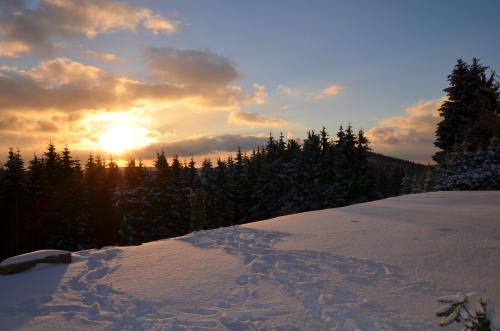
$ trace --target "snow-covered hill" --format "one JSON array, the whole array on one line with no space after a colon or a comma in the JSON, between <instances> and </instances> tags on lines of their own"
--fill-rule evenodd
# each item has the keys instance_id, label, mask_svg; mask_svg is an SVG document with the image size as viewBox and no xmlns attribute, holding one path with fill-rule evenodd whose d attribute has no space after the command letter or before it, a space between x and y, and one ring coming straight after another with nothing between
<instances>
[{"instance_id":1,"label":"snow-covered hill","mask_svg":"<svg viewBox=\"0 0 500 331\"><path fill-rule=\"evenodd\" d=\"M134 247L111 247L74 253L72 265L41 265L24 273L0 277L0 329L83 330L94 329L127 330L149 329L156 330L212 329L247 330L266 329L287 330L419 330L438 329L434 313L440 305L435 298L458 292L476 291L486 295L500 308L500 192L438 192L404 196L341 208L292 215L241 226L194 233L180 238L153 242Z\"/></svg>"}]
</instances>

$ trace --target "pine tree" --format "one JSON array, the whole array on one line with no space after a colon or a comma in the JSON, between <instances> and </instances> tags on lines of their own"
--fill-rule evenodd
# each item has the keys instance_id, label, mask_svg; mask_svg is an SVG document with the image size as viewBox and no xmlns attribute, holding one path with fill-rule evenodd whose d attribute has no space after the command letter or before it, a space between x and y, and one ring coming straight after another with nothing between
<instances>
[{"instance_id":1,"label":"pine tree","mask_svg":"<svg viewBox=\"0 0 500 331\"><path fill-rule=\"evenodd\" d=\"M54 143L50 142L44 155L44 169L43 174L45 183L43 192L44 198L44 202L41 213L42 232L40 233L45 243L52 247L56 247L67 246L61 241L65 239L65 224L63 207L64 201L61 191L62 182L63 182L61 174L63 173L61 158L56 149Z\"/></svg>"},{"instance_id":2,"label":"pine tree","mask_svg":"<svg viewBox=\"0 0 500 331\"><path fill-rule=\"evenodd\" d=\"M261 154L261 168L252 191L252 199L254 203L250 211L251 219L256 220L270 218L278 215L282 209L281 202L281 196L283 192L282 182L280 181L281 163L284 151L281 143L276 141L271 133L266 145Z\"/></svg>"},{"instance_id":3,"label":"pine tree","mask_svg":"<svg viewBox=\"0 0 500 331\"><path fill-rule=\"evenodd\" d=\"M173 236L179 236L188 233L190 226L190 210L191 208L189 199L190 191L188 187L184 186L181 176L182 167L180 163L177 155L175 155L172 161L171 172L168 194L168 199L171 205L170 226L170 230Z\"/></svg>"},{"instance_id":4,"label":"pine tree","mask_svg":"<svg viewBox=\"0 0 500 331\"><path fill-rule=\"evenodd\" d=\"M448 79L450 86L444 90L447 94L447 99L440 108L440 114L443 118L437 128L435 145L441 150L434 155L434 160L438 163L440 170L436 185L437 189L469 189L496 188L496 177L488 177L489 175L496 176L498 170L486 171L481 167L485 163L491 164L494 169L500 166L495 162L500 156L494 155L498 152L494 145L494 141L500 138L500 101L499 82L495 80L495 72L487 73L488 67L481 65L478 59L473 58L472 64L468 65L463 60L459 59ZM482 180L474 180L473 174L482 176Z\"/></svg>"},{"instance_id":5,"label":"pine tree","mask_svg":"<svg viewBox=\"0 0 500 331\"><path fill-rule=\"evenodd\" d=\"M152 214L151 226L155 228L155 237L160 238L168 238L171 234L170 228L171 208L171 204L168 191L170 189L169 182L170 170L168 162L163 151L161 153L157 153L157 157L154 164L156 170L153 175L151 196Z\"/></svg>"},{"instance_id":6,"label":"pine tree","mask_svg":"<svg viewBox=\"0 0 500 331\"><path fill-rule=\"evenodd\" d=\"M2 229L2 249L0 255L4 258L21 252L23 243L22 233L24 226L22 210L25 202L25 187L24 189L25 173L24 164L19 151L14 152L12 148L9 151L7 160L4 165L5 169L2 173L0 185L0 208L2 211L2 224L0 226Z\"/></svg>"},{"instance_id":7,"label":"pine tree","mask_svg":"<svg viewBox=\"0 0 500 331\"><path fill-rule=\"evenodd\" d=\"M298 142L293 139L289 139L286 148L283 159L280 165L281 166L280 173L280 179L283 183L284 188L280 200L281 209L280 213L285 214L295 213L302 211L303 205L302 206L303 197L302 190L299 185L300 173L301 148Z\"/></svg>"},{"instance_id":8,"label":"pine tree","mask_svg":"<svg viewBox=\"0 0 500 331\"><path fill-rule=\"evenodd\" d=\"M299 176L298 181L301 194L301 211L320 209L322 204L322 190L321 183L322 177L321 170L321 161L322 149L320 137L313 129L307 133L307 137L303 142L301 157L299 161Z\"/></svg>"},{"instance_id":9,"label":"pine tree","mask_svg":"<svg viewBox=\"0 0 500 331\"><path fill-rule=\"evenodd\" d=\"M88 220L84 191L84 184L83 175L78 161L74 160L68 147L65 147L60 157L55 153L55 147L50 145L47 154L52 154L51 158L59 159L58 163L55 183L55 191L51 198L55 202L49 214L59 216L54 218L57 223L53 224L51 231L52 233L50 241L55 247L67 250L89 248L93 243L93 237Z\"/></svg>"},{"instance_id":10,"label":"pine tree","mask_svg":"<svg viewBox=\"0 0 500 331\"><path fill-rule=\"evenodd\" d=\"M336 198L335 185L336 177L335 164L336 162L335 145L330 139L325 127L320 131L321 143L321 153L320 168L321 202L322 208L330 208L335 207L337 203ZM343 137L343 132L339 134Z\"/></svg>"},{"instance_id":11,"label":"pine tree","mask_svg":"<svg viewBox=\"0 0 500 331\"><path fill-rule=\"evenodd\" d=\"M244 157L240 147L238 147L236 157L234 161L229 162L230 166L230 172L231 180L230 180L233 199L234 199L231 224L240 224L245 219L247 212L245 204L245 199L248 198L245 188L247 184L246 179Z\"/></svg>"},{"instance_id":12,"label":"pine tree","mask_svg":"<svg viewBox=\"0 0 500 331\"><path fill-rule=\"evenodd\" d=\"M234 204L230 173L228 166L228 162L224 161L219 158L217 161L217 166L214 170L214 191L213 191L215 202L216 213L213 221L215 227L223 227L232 225L233 219Z\"/></svg>"},{"instance_id":13,"label":"pine tree","mask_svg":"<svg viewBox=\"0 0 500 331\"><path fill-rule=\"evenodd\" d=\"M355 149L355 175L357 183L356 185L357 189L355 202L364 202L376 198L376 194L374 192L374 182L373 173L370 168L368 162L368 152L370 151L369 142L365 136L363 130L359 130L358 132Z\"/></svg>"},{"instance_id":14,"label":"pine tree","mask_svg":"<svg viewBox=\"0 0 500 331\"><path fill-rule=\"evenodd\" d=\"M443 90L446 92L448 100L443 103L439 110L440 114L444 119L438 123L436 134L435 146L443 151L435 154L434 160L439 163L443 154L451 150L454 146L463 142L464 134L463 119L467 106L463 101L467 83L467 78L469 69L467 64L462 59L458 59L454 69L448 77L450 86Z\"/></svg>"},{"instance_id":15,"label":"pine tree","mask_svg":"<svg viewBox=\"0 0 500 331\"><path fill-rule=\"evenodd\" d=\"M86 198L88 209L88 221L95 236L97 246L99 247L116 244L118 241L118 217L114 211L116 183L117 170L114 163L111 172L107 169L105 160L103 160L99 154L94 159L93 155L89 155L85 169L85 178Z\"/></svg>"},{"instance_id":16,"label":"pine tree","mask_svg":"<svg viewBox=\"0 0 500 331\"><path fill-rule=\"evenodd\" d=\"M211 163L210 159L205 159L202 164L202 167L200 173L201 186L203 194L203 200L204 222L204 228L208 229L217 227L216 220L216 216L217 210L216 210L215 187L214 170Z\"/></svg>"},{"instance_id":17,"label":"pine tree","mask_svg":"<svg viewBox=\"0 0 500 331\"><path fill-rule=\"evenodd\" d=\"M352 166L351 164L352 160L351 155L354 144L353 141L352 136L347 137L346 132L341 125L337 133L337 139L335 142L334 152L335 160L335 181L334 188L336 204L339 206L347 205L350 201L350 187L349 187L352 176Z\"/></svg>"},{"instance_id":18,"label":"pine tree","mask_svg":"<svg viewBox=\"0 0 500 331\"><path fill-rule=\"evenodd\" d=\"M120 191L119 203L120 217L120 229L119 231L122 241L128 244L137 244L148 240L151 229L149 225L151 219L148 213L151 209L149 202L150 202L146 185L146 179L145 170L140 160L138 166L133 158L129 162L124 172L124 184Z\"/></svg>"},{"instance_id":19,"label":"pine tree","mask_svg":"<svg viewBox=\"0 0 500 331\"><path fill-rule=\"evenodd\" d=\"M459 59L448 79L450 86L444 89L447 95L447 99L439 109L442 121L438 123L435 145L443 151L436 153L434 158L439 164L443 163L441 156L457 148L461 148L464 143L474 150L487 148L491 138L498 134L500 120L498 119L499 109L499 84L495 80L495 72L487 73L488 67L480 64L478 58L474 58L471 66Z\"/></svg>"},{"instance_id":20,"label":"pine tree","mask_svg":"<svg viewBox=\"0 0 500 331\"><path fill-rule=\"evenodd\" d=\"M25 230L28 237L28 250L35 250L44 245L46 239L42 236L43 230L43 213L45 205L46 195L46 180L44 174L44 159L39 157L35 154L33 159L29 163L26 181L27 198L29 202L27 206L26 214L30 214L30 222L27 222Z\"/></svg>"}]
</instances>

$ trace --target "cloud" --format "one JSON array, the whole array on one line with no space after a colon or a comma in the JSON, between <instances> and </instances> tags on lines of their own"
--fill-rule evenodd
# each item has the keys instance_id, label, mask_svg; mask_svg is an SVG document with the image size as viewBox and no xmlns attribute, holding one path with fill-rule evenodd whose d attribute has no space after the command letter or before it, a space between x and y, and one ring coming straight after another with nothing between
<instances>
[{"instance_id":1,"label":"cloud","mask_svg":"<svg viewBox=\"0 0 500 331\"><path fill-rule=\"evenodd\" d=\"M170 47L166 48L149 47L144 50L145 55L149 62L154 76L162 80L175 84L180 84L192 86L220 85L224 86L236 80L239 76L237 69L230 60L222 56L212 53L209 49L201 50L182 50Z\"/></svg>"},{"instance_id":2,"label":"cloud","mask_svg":"<svg viewBox=\"0 0 500 331\"><path fill-rule=\"evenodd\" d=\"M0 43L0 56L9 57L16 57L23 54L30 53L31 49L29 45L23 42L19 41L8 41Z\"/></svg>"},{"instance_id":3,"label":"cloud","mask_svg":"<svg viewBox=\"0 0 500 331\"><path fill-rule=\"evenodd\" d=\"M17 114L7 113L9 114L0 115L0 132L5 133L17 133L30 134L40 132L40 133L51 132L56 132L60 130L56 124L61 121L59 121L45 117L38 118L34 118L31 114L27 116L22 114Z\"/></svg>"},{"instance_id":4,"label":"cloud","mask_svg":"<svg viewBox=\"0 0 500 331\"><path fill-rule=\"evenodd\" d=\"M203 136L167 143L162 142L153 144L142 149L141 152L146 156L154 155L158 152L163 151L168 155L177 155L182 156L201 155L219 152L235 152L239 146L243 150L250 150L255 148L264 144L267 138L266 136L248 136L236 134L226 134L228 135L212 136Z\"/></svg>"},{"instance_id":5,"label":"cloud","mask_svg":"<svg viewBox=\"0 0 500 331\"><path fill-rule=\"evenodd\" d=\"M47 132L55 132L59 131L58 127L53 123L49 121L43 120L38 120L37 123L36 131Z\"/></svg>"},{"instance_id":6,"label":"cloud","mask_svg":"<svg viewBox=\"0 0 500 331\"><path fill-rule=\"evenodd\" d=\"M96 52L89 50L85 50L87 51L82 52L83 55L90 58L100 61L107 62L116 62L124 60L125 59L121 56L111 53L102 53Z\"/></svg>"},{"instance_id":7,"label":"cloud","mask_svg":"<svg viewBox=\"0 0 500 331\"><path fill-rule=\"evenodd\" d=\"M253 88L255 89L255 95L254 99L256 104L266 104L268 101L268 95L265 85L253 84Z\"/></svg>"},{"instance_id":8,"label":"cloud","mask_svg":"<svg viewBox=\"0 0 500 331\"><path fill-rule=\"evenodd\" d=\"M268 95L267 88L263 85L258 84L254 83L252 86L255 92L254 95L245 95L244 100L243 100L245 104L250 104L263 105L268 103Z\"/></svg>"},{"instance_id":9,"label":"cloud","mask_svg":"<svg viewBox=\"0 0 500 331\"><path fill-rule=\"evenodd\" d=\"M27 76L33 79L33 80L42 84L48 84L52 86L57 85L57 86L73 84L91 85L95 82L102 81L105 77L105 73L97 67L84 65L66 58L59 58L44 62L39 67L30 69Z\"/></svg>"},{"instance_id":10,"label":"cloud","mask_svg":"<svg viewBox=\"0 0 500 331\"><path fill-rule=\"evenodd\" d=\"M298 90L292 89L292 88L285 85L279 85L276 90L280 94L288 96L298 96L301 94Z\"/></svg>"},{"instance_id":11,"label":"cloud","mask_svg":"<svg viewBox=\"0 0 500 331\"><path fill-rule=\"evenodd\" d=\"M36 68L25 70L9 67L0 67L0 112L16 110L75 112L81 110L103 109L108 110L124 109L153 102L157 105L173 105L181 103L185 106L198 109L238 109L240 104L248 97L239 85L226 84L231 77L237 77L236 73L229 76L224 73L215 74L220 65L216 63L215 68L197 66L201 73L189 67L183 60L189 63L193 61L189 58L180 58L175 61L179 68L186 68L186 70L177 69L177 75L183 73L181 80L186 81L196 81L196 85L188 85L176 84L163 80L151 83L138 81L122 77L113 76L96 67L84 64L65 58L58 58L43 62ZM213 72L215 76L211 79L206 72ZM215 58L213 54L209 52L208 57ZM217 62L224 62L220 56ZM222 67L221 71L228 70Z\"/></svg>"},{"instance_id":12,"label":"cloud","mask_svg":"<svg viewBox=\"0 0 500 331\"><path fill-rule=\"evenodd\" d=\"M146 18L143 24L148 29L152 31L156 34L163 32L171 33L177 31L179 27L179 23L171 21L158 14L151 14L151 12L147 10L146 14Z\"/></svg>"},{"instance_id":13,"label":"cloud","mask_svg":"<svg viewBox=\"0 0 500 331\"><path fill-rule=\"evenodd\" d=\"M0 116L0 132L9 131L17 131L23 128L23 123L19 117L13 114L5 114L7 115Z\"/></svg>"},{"instance_id":14,"label":"cloud","mask_svg":"<svg viewBox=\"0 0 500 331\"><path fill-rule=\"evenodd\" d=\"M320 90L316 91L301 91L300 89L292 88L288 86L284 85L279 85L276 90L280 94L291 97L299 97L303 98L307 100L325 100L337 95L342 91L343 87L339 85L334 84L326 87Z\"/></svg>"},{"instance_id":15,"label":"cloud","mask_svg":"<svg viewBox=\"0 0 500 331\"><path fill-rule=\"evenodd\" d=\"M340 85L330 85L317 92L313 92L309 93L309 96L313 99L318 100L322 100L330 98L337 95L341 92L342 88Z\"/></svg>"},{"instance_id":16,"label":"cloud","mask_svg":"<svg viewBox=\"0 0 500 331\"><path fill-rule=\"evenodd\" d=\"M23 152L23 146L34 146L42 148L46 146L48 140L41 143L39 137L35 136L28 136L22 133L5 133L0 130L0 161L2 158L2 156L6 156L8 148L12 147L16 148L20 148L21 152ZM28 155L23 154L24 158Z\"/></svg>"},{"instance_id":17,"label":"cloud","mask_svg":"<svg viewBox=\"0 0 500 331\"><path fill-rule=\"evenodd\" d=\"M444 99L438 99L419 102L415 105L405 109L406 114L402 116L395 116L380 121L377 127L368 130L366 134L370 141L373 149L379 152L404 158L417 161L431 161L431 155L437 150L433 145L435 137L436 126L440 119L438 110Z\"/></svg>"},{"instance_id":18,"label":"cloud","mask_svg":"<svg viewBox=\"0 0 500 331\"><path fill-rule=\"evenodd\" d=\"M280 118L270 118L264 117L256 113L241 111L234 111L230 113L228 121L233 124L251 127L255 127L259 126L266 127L273 127L284 126L288 124L287 120Z\"/></svg>"},{"instance_id":19,"label":"cloud","mask_svg":"<svg viewBox=\"0 0 500 331\"><path fill-rule=\"evenodd\" d=\"M184 120L198 113L215 110L239 112L241 105L267 101L265 86L256 84L255 95L250 95L236 82L228 80L238 77L238 73L215 75L214 82L206 75L206 71L219 72L214 68L199 67L202 74L192 69L186 70L182 78L186 82L196 81L193 77L205 79L192 85L169 81L166 76L157 76L153 81L140 81L125 77L115 76L98 67L82 63L66 58L55 58L42 62L34 68L0 67L0 132L4 140L0 142L0 147L20 142L28 144L20 147L29 151L39 150L50 140L59 143L68 144L83 151L97 149L100 136L111 122L99 121L99 114L121 114L118 118L122 118L127 114L134 114L152 120L140 126L156 134L154 141L162 140L163 133L156 131L157 127L173 116L172 112L184 110L187 115L180 115ZM261 126L273 126L286 124L285 120L274 118L266 118L250 113L241 112L231 115L240 125ZM229 63L221 56L208 51L203 53L211 59L216 58L215 67L231 72L234 68L221 67L219 63ZM20 131L35 138L32 143L18 137ZM186 67L182 57L176 60L178 67ZM94 118L97 122L89 123L88 118ZM200 62L211 63L210 60L199 59ZM193 61L188 57L186 61Z\"/></svg>"},{"instance_id":20,"label":"cloud","mask_svg":"<svg viewBox=\"0 0 500 331\"><path fill-rule=\"evenodd\" d=\"M163 32L170 33L177 31L180 27L180 23L166 18L146 8L132 6L126 3L107 0L41 0L38 6L34 8L28 8L19 1L8 1L9 5L4 5L0 17L0 34L3 40L0 46L0 55L13 57L22 55L35 50L46 52L52 52L60 48L53 40L57 38L80 37L93 38L100 34L119 30L126 31L135 31L141 23L145 28L157 33Z\"/></svg>"},{"instance_id":21,"label":"cloud","mask_svg":"<svg viewBox=\"0 0 500 331\"><path fill-rule=\"evenodd\" d=\"M330 96L334 96L341 92L342 87L338 85L331 85L321 90L321 95L329 97Z\"/></svg>"}]
</instances>

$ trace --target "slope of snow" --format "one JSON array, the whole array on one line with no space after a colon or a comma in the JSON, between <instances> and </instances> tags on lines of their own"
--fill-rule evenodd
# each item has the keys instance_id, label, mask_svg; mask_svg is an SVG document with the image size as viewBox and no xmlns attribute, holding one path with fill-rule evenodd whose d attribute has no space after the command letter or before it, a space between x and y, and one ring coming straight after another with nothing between
<instances>
[{"instance_id":1,"label":"slope of snow","mask_svg":"<svg viewBox=\"0 0 500 331\"><path fill-rule=\"evenodd\" d=\"M0 266L4 266L21 263L31 261L43 259L49 257L59 256L62 255L69 254L69 252L61 250L39 250L32 252L16 256L3 260L0 264Z\"/></svg>"},{"instance_id":2,"label":"slope of snow","mask_svg":"<svg viewBox=\"0 0 500 331\"><path fill-rule=\"evenodd\" d=\"M132 247L111 247L74 253L72 265L43 265L21 274L0 277L0 329L134 330L138 329L167 330L248 330L266 329L287 330L439 330L434 312L441 306L436 298L461 292L479 292L500 308L500 192L438 192L403 196L341 208L291 215L241 226L198 232L183 237L154 242ZM445 328L455 331L457 325Z\"/></svg>"}]
</instances>

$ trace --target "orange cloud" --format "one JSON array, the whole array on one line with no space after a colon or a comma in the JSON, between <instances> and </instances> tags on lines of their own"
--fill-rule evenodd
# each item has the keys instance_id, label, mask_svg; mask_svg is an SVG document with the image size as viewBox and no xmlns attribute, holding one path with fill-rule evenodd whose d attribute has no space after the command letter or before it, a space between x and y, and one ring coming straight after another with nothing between
<instances>
[{"instance_id":1,"label":"orange cloud","mask_svg":"<svg viewBox=\"0 0 500 331\"><path fill-rule=\"evenodd\" d=\"M0 56L9 57L16 57L20 55L30 53L31 49L29 45L23 42L19 41L8 41L0 43Z\"/></svg>"},{"instance_id":2,"label":"orange cloud","mask_svg":"<svg viewBox=\"0 0 500 331\"><path fill-rule=\"evenodd\" d=\"M270 118L264 117L256 113L241 111L234 111L229 114L228 122L233 124L251 127L263 126L264 127L275 127L284 126L288 124L287 120L280 118Z\"/></svg>"},{"instance_id":3,"label":"orange cloud","mask_svg":"<svg viewBox=\"0 0 500 331\"><path fill-rule=\"evenodd\" d=\"M159 75L160 80L156 82L142 82L123 77L113 76L96 67L87 65L65 58L58 58L43 62L36 68L25 70L9 67L0 67L0 111L27 110L37 111L56 110L64 112L73 112L81 110L104 109L109 110L122 109L150 102L173 105L180 103L190 108L207 109L239 109L239 103L248 99L242 87L229 83L238 76L234 68L227 65L223 58L210 53L204 53L209 59L203 59L202 53L196 56L200 64L191 68L188 63L193 63L193 59L179 57L173 62L177 68L167 72L175 72L169 82L166 77ZM157 74L158 67L153 65L152 70ZM164 70L173 68L165 65ZM217 61L213 62L214 56Z\"/></svg>"},{"instance_id":4,"label":"orange cloud","mask_svg":"<svg viewBox=\"0 0 500 331\"><path fill-rule=\"evenodd\" d=\"M280 94L285 95L291 97L301 97L307 100L324 100L332 97L338 95L342 91L343 87L339 85L333 84L318 91L304 91L284 85L279 85L276 90Z\"/></svg>"},{"instance_id":5,"label":"orange cloud","mask_svg":"<svg viewBox=\"0 0 500 331\"><path fill-rule=\"evenodd\" d=\"M433 144L435 137L436 126L440 119L438 110L444 99L438 99L419 102L415 105L405 109L406 114L402 116L395 116L380 121L377 127L370 129L365 133L371 142L373 149L379 152L404 158L417 161L430 161L432 155L436 150Z\"/></svg>"},{"instance_id":6,"label":"orange cloud","mask_svg":"<svg viewBox=\"0 0 500 331\"><path fill-rule=\"evenodd\" d=\"M82 52L83 55L90 58L100 61L107 62L115 62L124 60L125 59L121 56L111 53L102 53L96 52L89 50L85 50L87 51Z\"/></svg>"},{"instance_id":7,"label":"orange cloud","mask_svg":"<svg viewBox=\"0 0 500 331\"><path fill-rule=\"evenodd\" d=\"M255 95L254 99L256 104L266 104L268 101L268 95L265 85L253 84L253 88L255 89Z\"/></svg>"},{"instance_id":8,"label":"orange cloud","mask_svg":"<svg viewBox=\"0 0 500 331\"><path fill-rule=\"evenodd\" d=\"M78 62L73 61L67 58L58 58L41 63L39 67L29 70L27 76L32 78L33 80L42 84L49 84L64 85L77 83L90 84L101 80L105 78L105 73L96 67L92 66L84 65Z\"/></svg>"},{"instance_id":9,"label":"orange cloud","mask_svg":"<svg viewBox=\"0 0 500 331\"><path fill-rule=\"evenodd\" d=\"M308 95L313 99L318 100L322 100L330 98L337 95L341 92L342 88L340 85L330 85L317 92L313 92Z\"/></svg>"}]
</instances>

